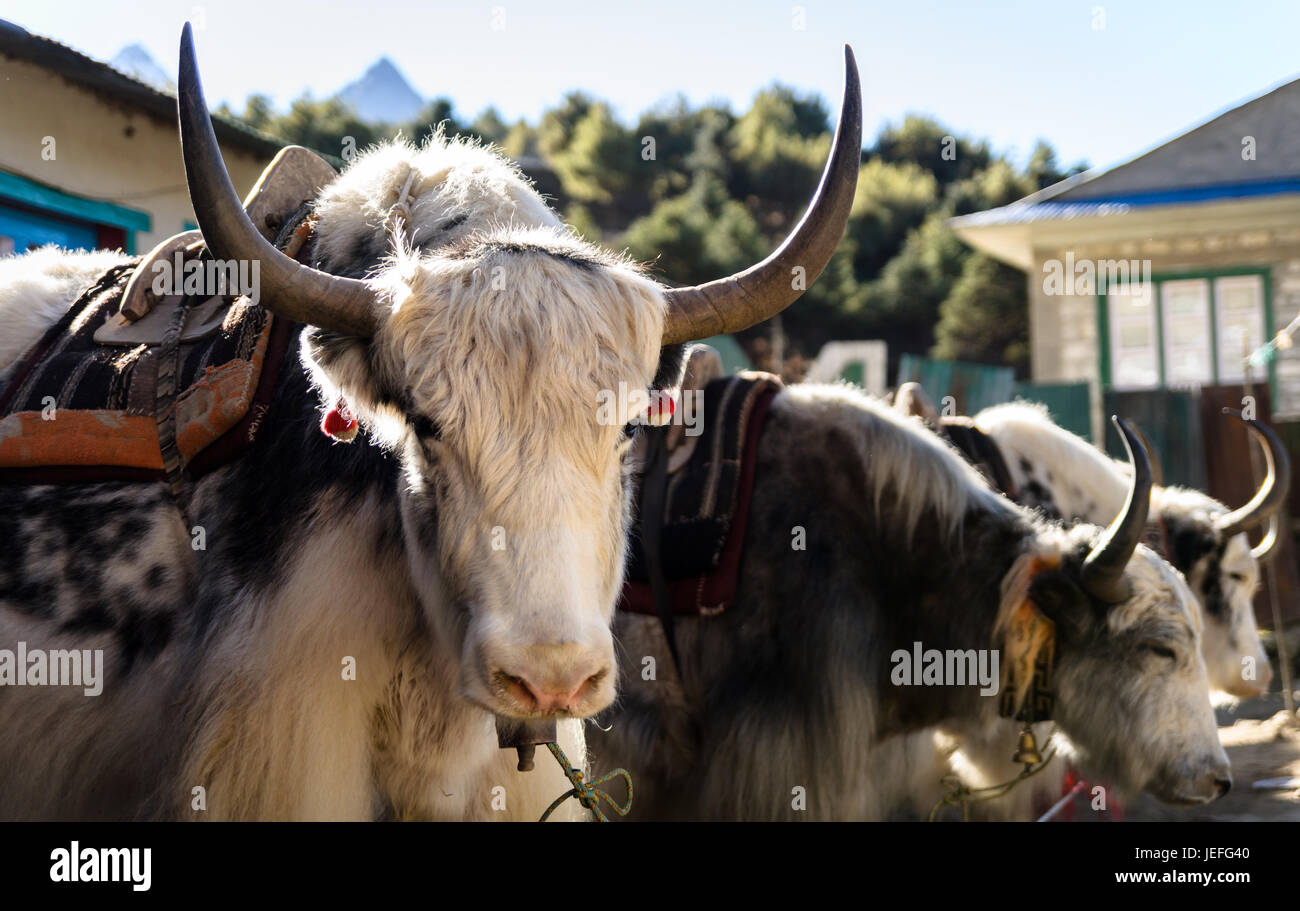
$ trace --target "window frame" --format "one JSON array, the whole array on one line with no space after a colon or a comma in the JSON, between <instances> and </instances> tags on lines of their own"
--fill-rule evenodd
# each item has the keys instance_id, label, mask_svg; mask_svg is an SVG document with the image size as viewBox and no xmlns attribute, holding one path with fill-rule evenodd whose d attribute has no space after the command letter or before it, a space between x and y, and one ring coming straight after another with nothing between
<instances>
[{"instance_id":1,"label":"window frame","mask_svg":"<svg viewBox=\"0 0 1300 911\"><path fill-rule=\"evenodd\" d=\"M1110 308L1108 291L1104 284L1099 287L1096 297L1099 373L1103 390L1117 389L1169 388L1165 352L1165 321L1164 304L1160 287L1164 282L1182 280L1204 280L1208 287L1208 324L1210 328L1210 352L1212 378L1201 385L1220 385L1218 327L1219 323L1216 279L1245 276L1259 277L1261 284L1265 343L1276 334L1273 301L1271 264L1214 269L1193 269L1154 273L1151 277L1154 289L1159 381L1155 387L1115 386L1113 382L1110 329ZM1275 357L1268 365L1264 374L1254 379L1255 383L1267 381L1275 401L1277 392L1277 361ZM1228 380L1229 385L1243 381Z\"/></svg>"},{"instance_id":2,"label":"window frame","mask_svg":"<svg viewBox=\"0 0 1300 911\"><path fill-rule=\"evenodd\" d=\"M1150 310L1146 320L1150 330L1149 346L1155 361L1155 369L1158 383L1163 382L1165 374L1165 359L1164 337L1160 306L1158 287L1152 282L1151 294L1148 303ZM1107 302L1109 324L1107 342L1110 347L1109 367L1113 378L1116 371L1115 355L1117 346L1119 328L1118 317L1108 295ZM1116 387L1126 389L1149 388L1139 384L1126 383Z\"/></svg>"}]
</instances>

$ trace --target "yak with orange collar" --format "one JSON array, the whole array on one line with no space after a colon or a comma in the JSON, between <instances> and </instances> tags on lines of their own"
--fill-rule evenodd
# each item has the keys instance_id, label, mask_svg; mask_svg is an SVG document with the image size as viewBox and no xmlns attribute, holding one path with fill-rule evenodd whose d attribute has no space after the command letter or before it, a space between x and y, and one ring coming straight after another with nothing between
<instances>
[{"instance_id":1,"label":"yak with orange collar","mask_svg":"<svg viewBox=\"0 0 1300 911\"><path fill-rule=\"evenodd\" d=\"M1183 574L1196 600L1202 628L1201 650L1215 699L1252 697L1266 691L1273 674L1258 633L1252 600L1259 583L1259 565L1276 547L1276 515L1289 493L1290 466L1286 450L1270 427L1237 415L1259 446L1268 470L1251 501L1234 510L1197 490L1154 484L1145 540ZM949 437L972 463L999 466L987 474L1007 496L1044 514L1070 522L1100 522L1122 503L1130 482L1124 465L1053 422L1044 407L1021 403L991 407L971 418L943 419L927 412L923 390L902 388L895 407L926 419ZM1016 771L1002 745L1010 735L1006 722L985 730L970 724L918 736L919 740L889 748L914 757L935 749L969 787L986 787L1009 778ZM1055 743L1064 758L1004 798L979 805L978 814L995 820L1033 820L1061 796L1071 750L1069 739L1056 736ZM1252 549L1245 531L1272 520L1272 530ZM924 802L931 789L922 786L901 803ZM1045 740L1051 731L1044 724L1038 731ZM881 755L879 762L892 766L892 758ZM922 741L934 735L934 746Z\"/></svg>"},{"instance_id":2,"label":"yak with orange collar","mask_svg":"<svg viewBox=\"0 0 1300 911\"><path fill-rule=\"evenodd\" d=\"M759 440L737 590L725 612L673 617L679 665L669 655L659 616L621 612L615 628L625 656L620 699L588 738L596 766L626 766L637 780L637 819L872 819L887 816L899 784L875 765L874 748L893 738L950 721L991 725L1005 713L1029 722L1050 718L1071 736L1084 767L1130 790L1144 789L1172 804L1195 805L1225 794L1232 779L1211 710L1197 605L1180 573L1140 543L1151 485L1149 460L1139 440L1124 426L1134 468L1126 500L1109 527L1056 525L998 495L957 453L919 423L845 387L792 386L775 394ZM963 659L994 651L1001 657L997 693L961 669ZM920 677L900 672L901 655L916 654L917 642L928 666ZM936 766L907 770L892 773L939 777ZM1003 747L1009 758L1016 750L1015 728Z\"/></svg>"}]
</instances>

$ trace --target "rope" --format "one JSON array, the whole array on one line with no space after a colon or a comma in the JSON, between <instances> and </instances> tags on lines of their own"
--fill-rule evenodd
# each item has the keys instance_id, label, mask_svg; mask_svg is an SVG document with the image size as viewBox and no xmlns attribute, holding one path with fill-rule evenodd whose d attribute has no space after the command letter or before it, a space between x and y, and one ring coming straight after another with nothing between
<instances>
[{"instance_id":1,"label":"rope","mask_svg":"<svg viewBox=\"0 0 1300 911\"><path fill-rule=\"evenodd\" d=\"M1001 798L1024 781L1045 769L1057 753L1054 748L1042 762L1035 766L1028 766L1016 777L1000 784L974 789L968 788L955 776L945 776L941 781L952 788L932 809L928 821L933 822L944 806L961 806L963 823L969 821L969 803L985 801Z\"/></svg>"},{"instance_id":2,"label":"rope","mask_svg":"<svg viewBox=\"0 0 1300 911\"><path fill-rule=\"evenodd\" d=\"M604 822L610 821L599 808L599 800L605 800L619 816L626 816L631 809L633 798L633 787L630 775L624 768L618 768L601 777L586 781L582 772L572 766L557 742L551 742L546 745L560 765L573 788L555 800L542 815L539 822L545 822L554 811L562 802L571 797L576 798L582 806L591 812L597 821ZM619 805L611 795L597 786L621 776L627 784L627 799L625 804Z\"/></svg>"},{"instance_id":3,"label":"rope","mask_svg":"<svg viewBox=\"0 0 1300 911\"><path fill-rule=\"evenodd\" d=\"M403 238L408 244L414 239L410 229L411 214L409 205L411 201L410 196L411 187L416 176L415 168L410 168L396 202L390 211L386 219L386 229L395 246L398 238Z\"/></svg>"}]
</instances>

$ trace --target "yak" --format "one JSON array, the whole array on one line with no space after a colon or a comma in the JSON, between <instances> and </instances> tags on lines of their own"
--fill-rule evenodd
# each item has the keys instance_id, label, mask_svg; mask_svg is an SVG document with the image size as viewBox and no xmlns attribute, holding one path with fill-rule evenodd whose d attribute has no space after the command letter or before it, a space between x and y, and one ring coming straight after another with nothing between
<instances>
[{"instance_id":1,"label":"yak","mask_svg":"<svg viewBox=\"0 0 1300 911\"><path fill-rule=\"evenodd\" d=\"M1271 519L1286 500L1289 484L1289 459L1281 442L1270 428L1253 420L1244 421L1258 443L1267 466L1266 476L1251 501L1235 510L1194 489L1154 485L1150 508L1157 541L1170 563L1185 576L1196 600L1203 627L1201 648L1214 694L1247 699L1266 691L1273 674L1259 637L1252 601L1259 582L1259 564L1276 544L1276 529L1252 549L1244 531ZM996 447L1017 502L1066 521L1100 521L1121 503L1129 484L1125 466L1053 422L1042 406L1019 402L986 408L972 418L973 428ZM1004 748L1009 726L1004 722L985 730L970 726L936 733L936 752L970 787L985 787L1008 779L1015 771ZM1000 800L981 804L979 814L998 819L1032 819L1061 795L1067 767L1063 760ZM890 747L917 756L926 755L928 744L917 742ZM925 782L900 804L924 803L930 790ZM1066 757L1072 753L1069 738L1056 736L1056 745ZM925 411L923 393L917 398L919 414Z\"/></svg>"},{"instance_id":2,"label":"yak","mask_svg":"<svg viewBox=\"0 0 1300 911\"><path fill-rule=\"evenodd\" d=\"M1252 601L1260 579L1259 564L1276 545L1276 533L1252 548L1246 539L1246 530L1270 520L1285 502L1289 485L1289 458L1274 431L1252 419L1245 424L1257 442L1269 468L1252 501L1235 510L1199 491L1189 488L1158 485L1153 489L1151 510L1166 557L1186 578L1201 607L1205 629L1205 656L1213 687L1233 697L1248 698L1266 691L1273 675L1258 635ZM1020 501L1067 520L1099 521L1121 497L1127 482L1124 468L1084 440L1053 423L1044 408L1021 402L987 408L974 417L974 425L1000 448L1015 488L1025 492Z\"/></svg>"},{"instance_id":3,"label":"yak","mask_svg":"<svg viewBox=\"0 0 1300 911\"><path fill-rule=\"evenodd\" d=\"M1024 629L1048 629L1053 643L1050 719L1071 737L1082 762L1128 790L1144 789L1171 804L1196 805L1215 800L1231 787L1230 768L1217 736L1201 642L1200 612L1183 576L1141 543L1152 481L1148 455L1131 428L1118 421L1133 465L1125 498L1107 529L1084 523L1067 528L1000 496L957 452L920 423L846 386L798 385L784 388L772 401L758 446L754 485L734 602L721 614L674 618L680 674L674 672L657 617L621 612L614 627L624 654L620 697L588 739L597 766L625 765L637 779L638 819L880 819L891 813L903 775L938 776L935 756L878 749L944 723L991 730L1002 715L1001 693L943 678L916 683L896 662L914 653L991 655L1020 668L1012 709L1025 706ZM1009 759L1016 748L1016 726L999 745ZM654 657L655 675L644 674L645 657Z\"/></svg>"},{"instance_id":4,"label":"yak","mask_svg":"<svg viewBox=\"0 0 1300 911\"><path fill-rule=\"evenodd\" d=\"M629 504L626 433L636 399L613 421L597 420L603 391L669 382L683 342L748 327L782 310L802 292L791 275L818 276L842 234L854 195L861 148L861 96L853 55L846 47L846 91L830 158L805 216L777 251L741 273L697 286L666 289L633 263L577 239L513 165L490 149L437 136L419 150L399 141L362 154L314 200L315 259L300 265L265 240L246 215L225 170L206 108L188 24L182 34L178 99L182 154L196 220L213 257L260 264L260 303L281 319L304 324L262 430L240 459L203 476L179 500L164 483L0 484L0 644L103 650L106 681L99 697L65 689L0 686L0 818L403 819L535 818L569 784L554 764L522 774L496 740L496 720L559 720L561 746L576 766L584 762L581 721L610 704L618 677L610 623L622 577ZM32 313L59 313L104 265L106 257L39 254L5 263L0 286L0 335L32 326ZM319 431L322 410L341 400L358 418L361 433L351 445L338 445ZM405 190L410 191L403 231L385 228Z\"/></svg>"}]
</instances>

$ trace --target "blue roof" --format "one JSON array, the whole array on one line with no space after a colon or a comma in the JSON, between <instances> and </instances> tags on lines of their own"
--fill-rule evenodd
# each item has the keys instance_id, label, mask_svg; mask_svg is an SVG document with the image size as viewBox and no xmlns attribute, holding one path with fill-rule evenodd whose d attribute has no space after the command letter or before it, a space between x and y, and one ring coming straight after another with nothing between
<instances>
[{"instance_id":1,"label":"blue roof","mask_svg":"<svg viewBox=\"0 0 1300 911\"><path fill-rule=\"evenodd\" d=\"M1028 223L1049 220L1062 220L1092 216L1122 214L1133 209L1300 193L1300 178L1236 183L1122 194L1076 202L1033 201L1037 194L1003 207L987 210L953 219L955 223L966 226Z\"/></svg>"},{"instance_id":2,"label":"blue roof","mask_svg":"<svg viewBox=\"0 0 1300 911\"><path fill-rule=\"evenodd\" d=\"M1018 224L1122 213L1137 209L1300 194L1300 79L1295 79L1220 114L1172 139L1121 164L1072 176L1003 207L952 219L955 227ZM1243 143L1249 138L1251 153L1258 146L1260 155L1247 154Z\"/></svg>"}]
</instances>

